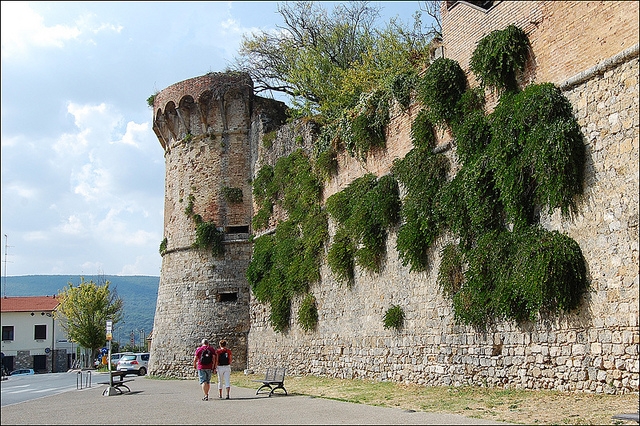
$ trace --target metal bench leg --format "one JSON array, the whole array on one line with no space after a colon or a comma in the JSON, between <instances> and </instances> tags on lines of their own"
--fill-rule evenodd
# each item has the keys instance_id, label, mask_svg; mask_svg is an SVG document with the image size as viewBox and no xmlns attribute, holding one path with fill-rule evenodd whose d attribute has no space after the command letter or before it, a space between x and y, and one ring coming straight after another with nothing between
<instances>
[{"instance_id":1,"label":"metal bench leg","mask_svg":"<svg viewBox=\"0 0 640 426\"><path fill-rule=\"evenodd\" d=\"M269 397L271 397L273 393L274 395L275 390L280 389L282 389L285 393L285 395L288 395L288 393L284 387L283 384L280 384L273 388L269 394Z\"/></svg>"},{"instance_id":2,"label":"metal bench leg","mask_svg":"<svg viewBox=\"0 0 640 426\"><path fill-rule=\"evenodd\" d=\"M271 392L273 388L268 384L262 384L264 385L260 386L256 392L256 395L258 395L260 391L264 388L267 388L271 390Z\"/></svg>"}]
</instances>

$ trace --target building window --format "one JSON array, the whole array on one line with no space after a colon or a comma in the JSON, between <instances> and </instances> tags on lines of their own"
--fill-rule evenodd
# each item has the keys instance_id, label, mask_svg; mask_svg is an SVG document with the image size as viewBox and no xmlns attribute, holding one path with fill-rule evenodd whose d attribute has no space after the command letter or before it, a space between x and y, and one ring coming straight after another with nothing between
<instances>
[{"instance_id":1,"label":"building window","mask_svg":"<svg viewBox=\"0 0 640 426\"><path fill-rule=\"evenodd\" d=\"M34 338L36 340L45 340L47 337L47 326L45 325L35 325L35 329Z\"/></svg>"},{"instance_id":2,"label":"building window","mask_svg":"<svg viewBox=\"0 0 640 426\"><path fill-rule=\"evenodd\" d=\"M227 226L225 229L225 233L230 234L245 233L249 233L249 226L247 225L238 225L236 226Z\"/></svg>"},{"instance_id":3,"label":"building window","mask_svg":"<svg viewBox=\"0 0 640 426\"><path fill-rule=\"evenodd\" d=\"M237 292L226 292L222 293L218 293L217 296L217 301L220 302L237 302L238 294Z\"/></svg>"},{"instance_id":4,"label":"building window","mask_svg":"<svg viewBox=\"0 0 640 426\"><path fill-rule=\"evenodd\" d=\"M487 11L493 7L495 1L491 0L469 0L465 1L446 1L447 10L451 10L455 6L460 3L471 5L481 9Z\"/></svg>"},{"instance_id":5,"label":"building window","mask_svg":"<svg viewBox=\"0 0 640 426\"><path fill-rule=\"evenodd\" d=\"M14 339L14 326L2 326L2 341L13 341Z\"/></svg>"}]
</instances>

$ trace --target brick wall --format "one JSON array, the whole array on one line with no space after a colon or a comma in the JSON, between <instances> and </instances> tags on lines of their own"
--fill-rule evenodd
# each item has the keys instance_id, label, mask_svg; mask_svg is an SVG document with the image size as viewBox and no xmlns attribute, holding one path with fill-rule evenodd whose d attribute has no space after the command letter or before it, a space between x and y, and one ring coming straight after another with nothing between
<instances>
[{"instance_id":1,"label":"brick wall","mask_svg":"<svg viewBox=\"0 0 640 426\"><path fill-rule=\"evenodd\" d=\"M632 1L497 1L489 11L480 10L458 1L451 9L442 8L442 19L444 55L457 61L464 70L468 71L469 60L479 40L493 31L503 29L512 23L522 28L529 37L534 55L534 81L558 83L638 43L639 35L639 3ZM470 81L475 80L471 73Z\"/></svg>"}]
</instances>

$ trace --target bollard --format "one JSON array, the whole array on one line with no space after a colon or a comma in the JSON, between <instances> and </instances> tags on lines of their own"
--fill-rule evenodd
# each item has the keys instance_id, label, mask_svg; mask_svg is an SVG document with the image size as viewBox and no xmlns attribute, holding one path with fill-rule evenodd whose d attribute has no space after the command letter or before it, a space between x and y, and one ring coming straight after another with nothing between
<instances>
[{"instance_id":1,"label":"bollard","mask_svg":"<svg viewBox=\"0 0 640 426\"><path fill-rule=\"evenodd\" d=\"M85 383L85 387L90 388L91 386L91 381L92 375L91 371L87 371L86 381Z\"/></svg>"},{"instance_id":2,"label":"bollard","mask_svg":"<svg viewBox=\"0 0 640 426\"><path fill-rule=\"evenodd\" d=\"M83 383L82 378L82 371L78 371L76 376L77 380L76 379L77 390L81 390L82 388Z\"/></svg>"}]
</instances>

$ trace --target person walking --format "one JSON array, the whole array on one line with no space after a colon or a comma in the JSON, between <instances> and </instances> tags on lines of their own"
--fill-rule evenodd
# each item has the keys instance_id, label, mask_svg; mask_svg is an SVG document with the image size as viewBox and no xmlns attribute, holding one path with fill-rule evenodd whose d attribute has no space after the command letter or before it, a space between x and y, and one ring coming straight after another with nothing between
<instances>
[{"instance_id":1,"label":"person walking","mask_svg":"<svg viewBox=\"0 0 640 426\"><path fill-rule=\"evenodd\" d=\"M227 341L223 339L219 343L219 348L216 352L218 362L217 367L218 382L219 398L222 399L223 383L226 388L226 399L230 399L230 377L232 357L232 353L227 347Z\"/></svg>"},{"instance_id":2,"label":"person walking","mask_svg":"<svg viewBox=\"0 0 640 426\"><path fill-rule=\"evenodd\" d=\"M216 370L217 360L216 352L215 348L209 345L209 341L207 339L203 339L200 346L196 349L193 363L194 367L198 372L199 382L202 388L204 394L203 401L207 401L209 396L210 384L212 373Z\"/></svg>"}]
</instances>

